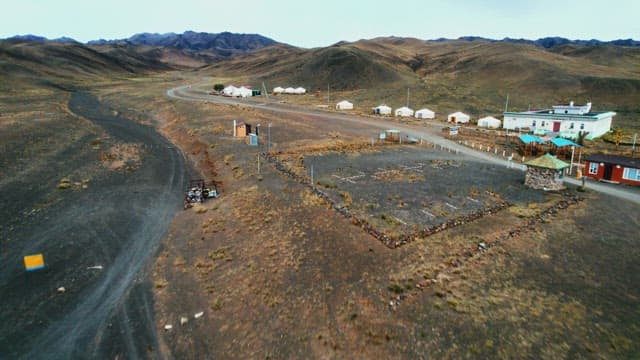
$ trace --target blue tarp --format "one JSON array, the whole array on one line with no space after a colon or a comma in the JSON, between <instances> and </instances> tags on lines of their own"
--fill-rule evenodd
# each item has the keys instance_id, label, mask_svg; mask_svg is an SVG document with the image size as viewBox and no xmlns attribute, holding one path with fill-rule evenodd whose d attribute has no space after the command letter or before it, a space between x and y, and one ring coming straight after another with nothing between
<instances>
[{"instance_id":1,"label":"blue tarp","mask_svg":"<svg viewBox=\"0 0 640 360\"><path fill-rule=\"evenodd\" d=\"M533 142L539 143L541 144L545 144L545 141L540 138L536 136L527 134L522 134L524 135L520 135L519 138L523 143L527 145Z\"/></svg>"},{"instance_id":2,"label":"blue tarp","mask_svg":"<svg viewBox=\"0 0 640 360\"><path fill-rule=\"evenodd\" d=\"M575 143L572 141L567 139L561 138L555 138L551 140L551 142L552 144L558 147L573 146L580 147L580 145Z\"/></svg>"}]
</instances>

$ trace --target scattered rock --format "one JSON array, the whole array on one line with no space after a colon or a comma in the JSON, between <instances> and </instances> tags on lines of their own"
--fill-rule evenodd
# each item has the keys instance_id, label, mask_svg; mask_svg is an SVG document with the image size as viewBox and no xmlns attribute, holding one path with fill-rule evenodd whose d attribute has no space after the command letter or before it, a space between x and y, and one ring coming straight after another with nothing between
<instances>
[{"instance_id":1,"label":"scattered rock","mask_svg":"<svg viewBox=\"0 0 640 360\"><path fill-rule=\"evenodd\" d=\"M65 293L66 291L65 287L59 287L57 290L58 293Z\"/></svg>"},{"instance_id":2,"label":"scattered rock","mask_svg":"<svg viewBox=\"0 0 640 360\"><path fill-rule=\"evenodd\" d=\"M203 316L204 314L204 312L197 312L199 313L194 314L194 318L197 319Z\"/></svg>"},{"instance_id":3,"label":"scattered rock","mask_svg":"<svg viewBox=\"0 0 640 360\"><path fill-rule=\"evenodd\" d=\"M187 323L188 323L188 318L186 317L181 317L180 322L181 325L183 325Z\"/></svg>"},{"instance_id":4,"label":"scattered rock","mask_svg":"<svg viewBox=\"0 0 640 360\"><path fill-rule=\"evenodd\" d=\"M168 324L164 326L164 330L165 330L167 331L172 329L173 327L172 325Z\"/></svg>"}]
</instances>

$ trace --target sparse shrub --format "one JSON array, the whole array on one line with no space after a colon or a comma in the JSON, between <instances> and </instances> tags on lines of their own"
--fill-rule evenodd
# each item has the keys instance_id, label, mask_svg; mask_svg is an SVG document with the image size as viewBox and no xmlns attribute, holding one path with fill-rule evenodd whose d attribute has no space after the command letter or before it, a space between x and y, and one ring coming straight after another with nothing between
<instances>
[{"instance_id":1,"label":"sparse shrub","mask_svg":"<svg viewBox=\"0 0 640 360\"><path fill-rule=\"evenodd\" d=\"M213 300L211 304L211 309L216 311L221 310L223 305L223 301L219 298L217 298Z\"/></svg>"},{"instance_id":2,"label":"sparse shrub","mask_svg":"<svg viewBox=\"0 0 640 360\"><path fill-rule=\"evenodd\" d=\"M399 294L403 293L405 289L400 285L396 283L392 283L394 284L390 284L387 288L389 291L394 293Z\"/></svg>"},{"instance_id":3,"label":"sparse shrub","mask_svg":"<svg viewBox=\"0 0 640 360\"><path fill-rule=\"evenodd\" d=\"M342 198L343 198L344 204L344 206L349 207L352 205L352 197L350 193L345 191L342 191L339 193Z\"/></svg>"}]
</instances>

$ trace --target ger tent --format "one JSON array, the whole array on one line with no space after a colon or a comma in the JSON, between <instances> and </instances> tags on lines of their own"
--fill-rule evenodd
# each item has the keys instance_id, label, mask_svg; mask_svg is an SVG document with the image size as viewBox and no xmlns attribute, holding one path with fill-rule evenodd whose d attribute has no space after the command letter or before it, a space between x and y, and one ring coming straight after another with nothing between
<instances>
[{"instance_id":1,"label":"ger tent","mask_svg":"<svg viewBox=\"0 0 640 360\"><path fill-rule=\"evenodd\" d=\"M339 110L349 110L353 109L353 105L351 102L344 100L336 104L336 109Z\"/></svg>"},{"instance_id":2,"label":"ger tent","mask_svg":"<svg viewBox=\"0 0 640 360\"><path fill-rule=\"evenodd\" d=\"M284 92L285 89L281 87L278 86L273 89L273 93L275 94L279 94Z\"/></svg>"},{"instance_id":3,"label":"ger tent","mask_svg":"<svg viewBox=\"0 0 640 360\"><path fill-rule=\"evenodd\" d=\"M376 114L383 115L387 115L391 114L392 110L392 108L388 106L383 104L384 105L380 105L374 108L374 113Z\"/></svg>"},{"instance_id":4,"label":"ger tent","mask_svg":"<svg viewBox=\"0 0 640 360\"><path fill-rule=\"evenodd\" d=\"M402 107L395 110L395 116L405 117L409 117L414 115L414 110L411 109L405 106L406 107Z\"/></svg>"},{"instance_id":5,"label":"ger tent","mask_svg":"<svg viewBox=\"0 0 640 360\"><path fill-rule=\"evenodd\" d=\"M432 110L425 108L424 108L415 112L415 117L418 118L431 119L435 118L435 114Z\"/></svg>"},{"instance_id":6,"label":"ger tent","mask_svg":"<svg viewBox=\"0 0 640 360\"><path fill-rule=\"evenodd\" d=\"M478 126L481 127L496 129L500 127L501 125L501 120L498 119L491 116L487 116L482 118L478 120Z\"/></svg>"},{"instance_id":7,"label":"ger tent","mask_svg":"<svg viewBox=\"0 0 640 360\"><path fill-rule=\"evenodd\" d=\"M447 120L448 118L448 122L461 123L468 123L470 120L470 116L464 113L460 112L454 112L456 113L449 114Z\"/></svg>"}]
</instances>

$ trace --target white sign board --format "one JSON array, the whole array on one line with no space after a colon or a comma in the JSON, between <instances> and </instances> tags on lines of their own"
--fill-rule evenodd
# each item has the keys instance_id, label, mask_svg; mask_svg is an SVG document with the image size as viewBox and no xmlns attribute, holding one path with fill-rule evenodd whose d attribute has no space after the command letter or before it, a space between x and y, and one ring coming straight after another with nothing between
<instances>
[{"instance_id":1,"label":"white sign board","mask_svg":"<svg viewBox=\"0 0 640 360\"><path fill-rule=\"evenodd\" d=\"M449 133L449 135L454 136L452 135L457 135L458 133L458 127L451 127Z\"/></svg>"}]
</instances>

